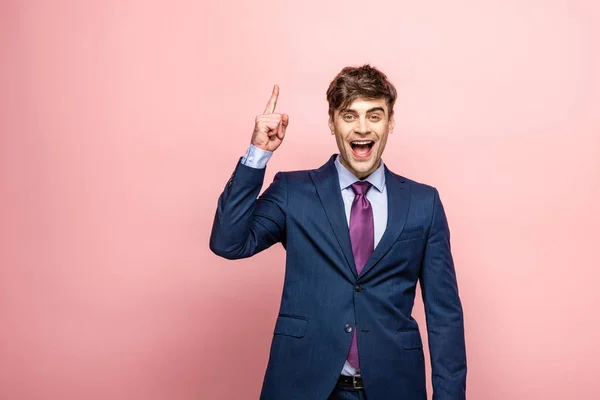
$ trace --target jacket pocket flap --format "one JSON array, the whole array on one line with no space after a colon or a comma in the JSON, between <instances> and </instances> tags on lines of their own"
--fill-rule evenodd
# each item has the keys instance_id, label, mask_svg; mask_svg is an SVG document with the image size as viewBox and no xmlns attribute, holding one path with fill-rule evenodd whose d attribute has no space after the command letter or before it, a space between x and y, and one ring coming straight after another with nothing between
<instances>
[{"instance_id":1,"label":"jacket pocket flap","mask_svg":"<svg viewBox=\"0 0 600 400\"><path fill-rule=\"evenodd\" d=\"M274 331L274 334L286 335L295 337L300 338L304 337L307 329L307 325L308 321L301 317L296 317L283 315L279 315L277 319Z\"/></svg>"},{"instance_id":2,"label":"jacket pocket flap","mask_svg":"<svg viewBox=\"0 0 600 400\"><path fill-rule=\"evenodd\" d=\"M421 337L419 331L399 331L398 334L399 334L402 348L407 349L418 349L423 347Z\"/></svg>"}]
</instances>

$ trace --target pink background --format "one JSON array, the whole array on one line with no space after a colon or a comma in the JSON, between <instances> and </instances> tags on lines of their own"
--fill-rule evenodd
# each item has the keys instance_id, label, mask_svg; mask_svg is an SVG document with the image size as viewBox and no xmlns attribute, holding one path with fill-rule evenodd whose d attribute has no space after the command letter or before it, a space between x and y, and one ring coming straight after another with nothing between
<instances>
[{"instance_id":1,"label":"pink background","mask_svg":"<svg viewBox=\"0 0 600 400\"><path fill-rule=\"evenodd\" d=\"M439 188L450 220L454 253L466 320L469 399L596 399L600 390L600 233L600 28L598 3L590 0L355 1L187 1L111 0L90 2L64 1L3 1L0 5L0 178L0 399L256 399L259 393L282 287L284 251L279 245L249 260L229 262L211 254L207 243L217 200L238 159L247 149L255 115L262 111L275 82L282 88L278 109L291 115L288 135L266 170L269 183L276 171L318 167L337 149L328 131L325 89L342 66L370 63L384 70L399 89L395 130L383 159L396 172ZM414 314L425 328L421 301L417 301Z\"/></svg>"}]
</instances>

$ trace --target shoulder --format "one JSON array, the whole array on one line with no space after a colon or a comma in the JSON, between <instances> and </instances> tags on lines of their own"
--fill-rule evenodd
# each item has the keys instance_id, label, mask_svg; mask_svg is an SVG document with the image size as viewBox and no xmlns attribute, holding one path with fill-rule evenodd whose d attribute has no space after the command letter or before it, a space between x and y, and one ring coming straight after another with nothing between
<instances>
[{"instance_id":1,"label":"shoulder","mask_svg":"<svg viewBox=\"0 0 600 400\"><path fill-rule=\"evenodd\" d=\"M313 182L313 177L318 177L318 179L327 179L337 175L333 162L333 157L331 157L329 161L323 165L318 168L310 169L296 170L288 171L284 171L278 172L278 175L284 179L290 184L298 184L309 183Z\"/></svg>"},{"instance_id":2,"label":"shoulder","mask_svg":"<svg viewBox=\"0 0 600 400\"><path fill-rule=\"evenodd\" d=\"M391 176L393 181L398 182L409 187L413 196L424 197L430 198L438 195L438 191L434 186L411 179L401 175L395 173L387 169L388 177Z\"/></svg>"},{"instance_id":3,"label":"shoulder","mask_svg":"<svg viewBox=\"0 0 600 400\"><path fill-rule=\"evenodd\" d=\"M310 174L317 170L293 170L291 171L281 171L276 174L281 178L285 180L287 184L292 185L296 185L306 183L310 183L311 181Z\"/></svg>"}]
</instances>

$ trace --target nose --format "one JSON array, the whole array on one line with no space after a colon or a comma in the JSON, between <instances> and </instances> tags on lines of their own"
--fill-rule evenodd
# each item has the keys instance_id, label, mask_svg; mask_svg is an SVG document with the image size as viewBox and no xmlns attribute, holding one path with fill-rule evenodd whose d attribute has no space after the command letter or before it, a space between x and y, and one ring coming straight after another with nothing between
<instances>
[{"instance_id":1,"label":"nose","mask_svg":"<svg viewBox=\"0 0 600 400\"><path fill-rule=\"evenodd\" d=\"M364 118L358 118L355 128L355 132L357 133L364 134L368 134L370 131L370 127L366 118L362 117Z\"/></svg>"}]
</instances>

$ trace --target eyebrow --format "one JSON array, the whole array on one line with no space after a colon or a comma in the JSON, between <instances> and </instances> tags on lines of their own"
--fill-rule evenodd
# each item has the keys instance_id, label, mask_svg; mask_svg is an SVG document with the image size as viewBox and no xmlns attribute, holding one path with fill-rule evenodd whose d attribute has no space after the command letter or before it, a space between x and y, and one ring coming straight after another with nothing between
<instances>
[{"instance_id":1,"label":"eyebrow","mask_svg":"<svg viewBox=\"0 0 600 400\"><path fill-rule=\"evenodd\" d=\"M365 113L370 113L374 112L379 111L383 112L385 115L385 111L383 107L375 107L370 109ZM348 112L358 114L358 113L356 110L348 108L347 108L339 111L340 115L342 113Z\"/></svg>"}]
</instances>

